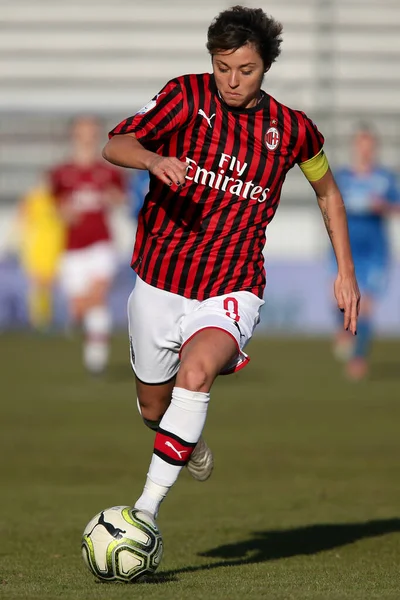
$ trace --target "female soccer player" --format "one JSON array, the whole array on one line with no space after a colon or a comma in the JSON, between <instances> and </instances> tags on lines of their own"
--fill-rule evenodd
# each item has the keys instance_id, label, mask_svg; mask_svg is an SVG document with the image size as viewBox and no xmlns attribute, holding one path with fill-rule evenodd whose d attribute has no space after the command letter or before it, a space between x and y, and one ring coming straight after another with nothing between
<instances>
[{"instance_id":1,"label":"female soccer player","mask_svg":"<svg viewBox=\"0 0 400 600\"><path fill-rule=\"evenodd\" d=\"M116 260L108 220L108 214L113 203L121 202L125 196L125 183L122 171L110 166L100 157L98 144L100 127L95 117L83 116L75 120L71 129L72 153L71 159L54 167L48 175L51 191L56 200L59 213L66 230L66 246L60 269L61 285L67 298L72 322L83 326L85 337L83 348L83 362L88 371L95 374L102 373L108 363L109 343L112 323L108 303L108 291L116 269Z\"/></svg>"},{"instance_id":2,"label":"female soccer player","mask_svg":"<svg viewBox=\"0 0 400 600\"><path fill-rule=\"evenodd\" d=\"M28 280L28 303L30 324L36 331L47 332L52 325L53 313L53 293L61 256L64 249L65 232L63 224L58 214L55 199L44 182L40 182L26 194L21 203L19 213L19 220L21 228L21 263Z\"/></svg>"},{"instance_id":3,"label":"female soccer player","mask_svg":"<svg viewBox=\"0 0 400 600\"><path fill-rule=\"evenodd\" d=\"M266 239L265 229L275 214L286 173L297 163L313 186L336 255L338 267L335 292L339 308L344 310L344 327L355 334L360 296L354 272L343 202L323 152L323 136L305 114L282 105L261 88L264 76L280 53L282 26L261 10L236 6L219 14L209 27L207 48L211 56L213 73L185 75L172 80L141 110L115 127L103 152L105 158L115 164L130 168L147 169L150 173L150 189L140 214L132 265L138 276L128 306L132 365L135 370L139 408L145 422L156 430L154 451L143 493L134 506L157 516L161 502L185 464L197 479L206 479L212 471L212 454L200 436L205 423L211 387L217 375L238 370L247 364L248 358L243 350L258 323L265 283L263 250Z\"/></svg>"},{"instance_id":4,"label":"female soccer player","mask_svg":"<svg viewBox=\"0 0 400 600\"><path fill-rule=\"evenodd\" d=\"M399 213L400 199L396 173L380 165L377 156L379 141L376 135L365 125L360 125L353 137L353 153L351 166L339 169L336 174L336 180L345 202L347 212L350 238L355 267L363 298L358 327L358 334L354 341L341 329L337 331L335 343L335 354L340 358L346 360L346 373L350 379L359 380L367 376L369 368L369 354L373 332L372 321L376 301L385 290L388 277L390 258L389 238L387 228L387 220L392 216Z\"/></svg>"}]
</instances>

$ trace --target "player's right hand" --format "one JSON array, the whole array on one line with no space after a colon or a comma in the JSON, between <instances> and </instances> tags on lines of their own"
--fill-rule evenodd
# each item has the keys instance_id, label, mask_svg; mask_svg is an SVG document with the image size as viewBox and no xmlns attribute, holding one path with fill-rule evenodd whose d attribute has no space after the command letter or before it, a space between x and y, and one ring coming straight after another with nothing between
<instances>
[{"instance_id":1,"label":"player's right hand","mask_svg":"<svg viewBox=\"0 0 400 600\"><path fill-rule=\"evenodd\" d=\"M173 185L182 186L184 183L188 165L175 157L166 157L155 155L153 159L149 163L148 170L165 184L169 186Z\"/></svg>"}]
</instances>

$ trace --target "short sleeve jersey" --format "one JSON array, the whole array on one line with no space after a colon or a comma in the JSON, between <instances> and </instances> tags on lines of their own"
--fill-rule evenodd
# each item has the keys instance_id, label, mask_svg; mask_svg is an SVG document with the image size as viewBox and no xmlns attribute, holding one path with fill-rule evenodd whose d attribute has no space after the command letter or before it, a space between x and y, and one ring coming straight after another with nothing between
<instances>
[{"instance_id":1,"label":"short sleeve jersey","mask_svg":"<svg viewBox=\"0 0 400 600\"><path fill-rule=\"evenodd\" d=\"M235 109L228 106L219 95L213 74L184 75L170 81L146 106L114 128L109 135L133 133L145 148L164 156L172 156L188 163L184 187L165 185L154 176L150 175L150 188L140 213L132 263L133 269L149 284L168 291L199 300L240 290L249 291L262 298L266 278L263 253L266 240L266 227L275 214L286 174L295 164L307 161L320 152L324 139L314 124L305 114L282 105L264 91L258 105L247 109Z\"/></svg>"},{"instance_id":2,"label":"short sleeve jersey","mask_svg":"<svg viewBox=\"0 0 400 600\"><path fill-rule=\"evenodd\" d=\"M98 161L88 167L84 167L71 162L59 165L50 171L49 176L51 191L59 204L72 204L77 213L77 218L72 223L67 225L67 233L66 246L67 250L73 250L83 248L102 241L110 240L110 233L107 220L107 195L113 187L121 191L125 189L124 175L122 170L115 168L103 161Z\"/></svg>"},{"instance_id":3,"label":"short sleeve jersey","mask_svg":"<svg viewBox=\"0 0 400 600\"><path fill-rule=\"evenodd\" d=\"M353 256L357 263L361 260L371 263L385 263L389 257L389 237L387 228L386 217L373 211L375 203L381 200L394 204L400 203L400 193L396 173L381 166L377 166L368 173L359 174L348 168L339 169L335 175L336 180L343 197L346 208L350 238Z\"/></svg>"}]
</instances>

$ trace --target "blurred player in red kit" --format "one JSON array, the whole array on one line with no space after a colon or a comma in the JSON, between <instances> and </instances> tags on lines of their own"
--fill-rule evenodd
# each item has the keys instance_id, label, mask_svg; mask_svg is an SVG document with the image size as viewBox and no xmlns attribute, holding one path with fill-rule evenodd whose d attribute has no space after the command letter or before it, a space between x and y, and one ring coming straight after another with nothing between
<instances>
[{"instance_id":1,"label":"blurred player in red kit","mask_svg":"<svg viewBox=\"0 0 400 600\"><path fill-rule=\"evenodd\" d=\"M249 361L244 349L258 323L266 279L263 252L266 240L265 229L275 215L286 173L298 164L315 192L336 256L338 268L335 290L338 305L344 312L344 326L355 334L360 299L351 253L344 205L323 150L324 139L313 122L302 112L285 107L261 88L264 76L280 53L282 26L261 10L237 6L221 13L209 27L207 48L211 56L213 73L189 74L171 80L147 105L113 129L102 153L112 164L150 171L150 189L140 213L132 266L138 275L128 305L132 365L135 372L139 408L145 423L156 431L154 450L144 490L134 506L156 517L162 501L185 465L196 479L205 480L211 473L214 458L201 436L205 422L212 384L218 375L238 370Z\"/></svg>"},{"instance_id":2,"label":"blurred player in red kit","mask_svg":"<svg viewBox=\"0 0 400 600\"><path fill-rule=\"evenodd\" d=\"M74 120L71 130L72 150L70 160L54 167L49 174L51 191L56 199L60 214L66 226L66 250L61 262L60 273L61 285L68 299L71 320L75 324L82 324L85 336L83 355L84 364L89 371L96 374L104 370L108 362L109 340L112 325L107 296L116 267L116 260L108 220L108 213L113 204L122 201L125 196L125 179L123 171L105 162L99 150L100 125L95 117L83 116Z\"/></svg>"}]
</instances>

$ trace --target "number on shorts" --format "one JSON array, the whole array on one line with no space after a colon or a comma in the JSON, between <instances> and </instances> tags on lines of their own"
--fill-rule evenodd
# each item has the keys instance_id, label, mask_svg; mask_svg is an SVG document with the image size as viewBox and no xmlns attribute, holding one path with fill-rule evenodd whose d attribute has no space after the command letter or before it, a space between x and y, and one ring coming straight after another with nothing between
<instances>
[{"instance_id":1,"label":"number on shorts","mask_svg":"<svg viewBox=\"0 0 400 600\"><path fill-rule=\"evenodd\" d=\"M224 299L224 305L223 303L224 308L226 311L226 315L238 323L240 319L240 315L238 313L239 308L237 299L233 297L228 297Z\"/></svg>"}]
</instances>

